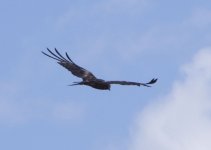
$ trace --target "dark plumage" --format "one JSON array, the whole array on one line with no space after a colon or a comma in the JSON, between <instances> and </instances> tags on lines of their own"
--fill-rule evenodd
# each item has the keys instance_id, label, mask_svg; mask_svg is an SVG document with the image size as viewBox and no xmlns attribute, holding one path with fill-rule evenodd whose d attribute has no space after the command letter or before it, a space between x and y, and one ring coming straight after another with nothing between
<instances>
[{"instance_id":1,"label":"dark plumage","mask_svg":"<svg viewBox=\"0 0 211 150\"><path fill-rule=\"evenodd\" d=\"M105 81L101 79L96 78L91 72L79 66L72 61L67 53L66 54L66 58L60 54L56 48L55 47L55 52L57 53L54 53L50 50L47 47L49 54L42 52L45 55L58 61L59 64L68 70L74 75L80 78L82 78L82 81L80 82L73 82L73 84L69 86L80 85L85 85L90 86L96 89L105 90L110 90L111 84L130 85L143 86L150 87L150 85L156 83L157 79L155 79L153 78L150 82L146 83L131 82L125 81Z\"/></svg>"}]
</instances>

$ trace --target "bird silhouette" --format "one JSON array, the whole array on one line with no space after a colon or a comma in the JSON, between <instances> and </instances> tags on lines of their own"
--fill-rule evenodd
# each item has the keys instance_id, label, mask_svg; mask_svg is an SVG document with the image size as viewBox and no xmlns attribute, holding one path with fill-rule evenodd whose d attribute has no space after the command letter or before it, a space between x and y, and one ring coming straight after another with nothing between
<instances>
[{"instance_id":1,"label":"bird silhouette","mask_svg":"<svg viewBox=\"0 0 211 150\"><path fill-rule=\"evenodd\" d=\"M132 85L149 87L153 84L157 82L157 80L158 79L154 78L150 81L146 83L135 82L125 81L107 81L100 79L96 77L89 71L74 63L67 53L67 52L65 53L66 57L62 56L56 48L55 49L55 53L54 53L50 50L47 47L48 54L42 51L43 54L49 57L58 61L58 65L59 64L68 70L74 75L80 78L82 78L82 81L78 82L72 82L74 83L69 86L80 85L86 85L96 89L103 90L110 90L111 86L111 84L128 85Z\"/></svg>"}]
</instances>

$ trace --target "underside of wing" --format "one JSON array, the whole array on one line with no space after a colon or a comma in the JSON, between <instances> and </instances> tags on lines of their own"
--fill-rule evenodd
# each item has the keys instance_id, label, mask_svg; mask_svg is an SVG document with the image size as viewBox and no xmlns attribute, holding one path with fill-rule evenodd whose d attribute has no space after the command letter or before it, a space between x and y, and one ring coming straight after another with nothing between
<instances>
[{"instance_id":1,"label":"underside of wing","mask_svg":"<svg viewBox=\"0 0 211 150\"><path fill-rule=\"evenodd\" d=\"M50 54L48 54L44 52L41 52L45 55L58 61L58 63L64 67L68 70L74 75L80 78L81 78L86 81L96 79L96 77L89 71L79 66L72 61L67 53L66 54L66 58L60 54L56 48L55 47L55 52L57 53L54 53L50 50L47 47L47 49L49 53Z\"/></svg>"},{"instance_id":2,"label":"underside of wing","mask_svg":"<svg viewBox=\"0 0 211 150\"><path fill-rule=\"evenodd\" d=\"M152 79L150 82L146 83L133 82L125 81L107 81L108 84L113 84L126 85L130 85L143 86L150 87L150 85L156 83L157 81L157 79Z\"/></svg>"}]
</instances>

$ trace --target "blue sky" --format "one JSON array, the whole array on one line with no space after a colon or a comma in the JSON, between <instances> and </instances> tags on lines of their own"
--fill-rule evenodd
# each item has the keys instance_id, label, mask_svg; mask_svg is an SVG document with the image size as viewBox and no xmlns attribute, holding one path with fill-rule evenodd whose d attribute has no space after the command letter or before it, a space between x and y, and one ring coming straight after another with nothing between
<instances>
[{"instance_id":1,"label":"blue sky","mask_svg":"<svg viewBox=\"0 0 211 150\"><path fill-rule=\"evenodd\" d=\"M48 149L55 150L85 150L138 150L142 149L149 150L200 150L210 150L211 126L211 97L210 93L211 73L210 69L211 65L211 2L207 0L184 1L180 0L175 1L159 0L93 0L87 1L83 0L73 1L69 0L51 1L32 1L20 0L12 1L0 0L1 20L0 31L1 49L0 108L0 149L9 150L44 150ZM107 80L124 80L145 82L155 77L159 78L159 82L152 88L123 86L112 85L111 91L101 91L82 86L68 87L67 85L80 80L61 67L54 61L43 55L40 51L46 51L47 47L51 49L56 47L63 55L66 51L76 63L91 71L98 77Z\"/></svg>"}]
</instances>

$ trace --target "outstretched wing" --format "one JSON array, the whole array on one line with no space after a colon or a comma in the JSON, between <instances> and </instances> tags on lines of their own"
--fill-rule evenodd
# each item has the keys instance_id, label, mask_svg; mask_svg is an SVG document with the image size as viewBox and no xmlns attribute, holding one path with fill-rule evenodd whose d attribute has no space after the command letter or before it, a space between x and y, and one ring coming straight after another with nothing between
<instances>
[{"instance_id":1,"label":"outstretched wing","mask_svg":"<svg viewBox=\"0 0 211 150\"><path fill-rule=\"evenodd\" d=\"M150 85L156 83L157 81L158 80L153 78L150 82L146 83L131 82L125 81L108 81L105 83L111 84L115 84L126 85L130 85L143 86L150 87Z\"/></svg>"},{"instance_id":2,"label":"outstretched wing","mask_svg":"<svg viewBox=\"0 0 211 150\"><path fill-rule=\"evenodd\" d=\"M92 80L97 78L89 71L79 66L73 62L70 58L66 52L66 58L60 54L56 48L55 47L55 52L57 53L54 53L50 50L47 48L47 49L50 54L48 54L42 51L43 54L58 61L58 63L64 67L68 70L74 75L78 77L84 79L82 80L87 81Z\"/></svg>"}]
</instances>

